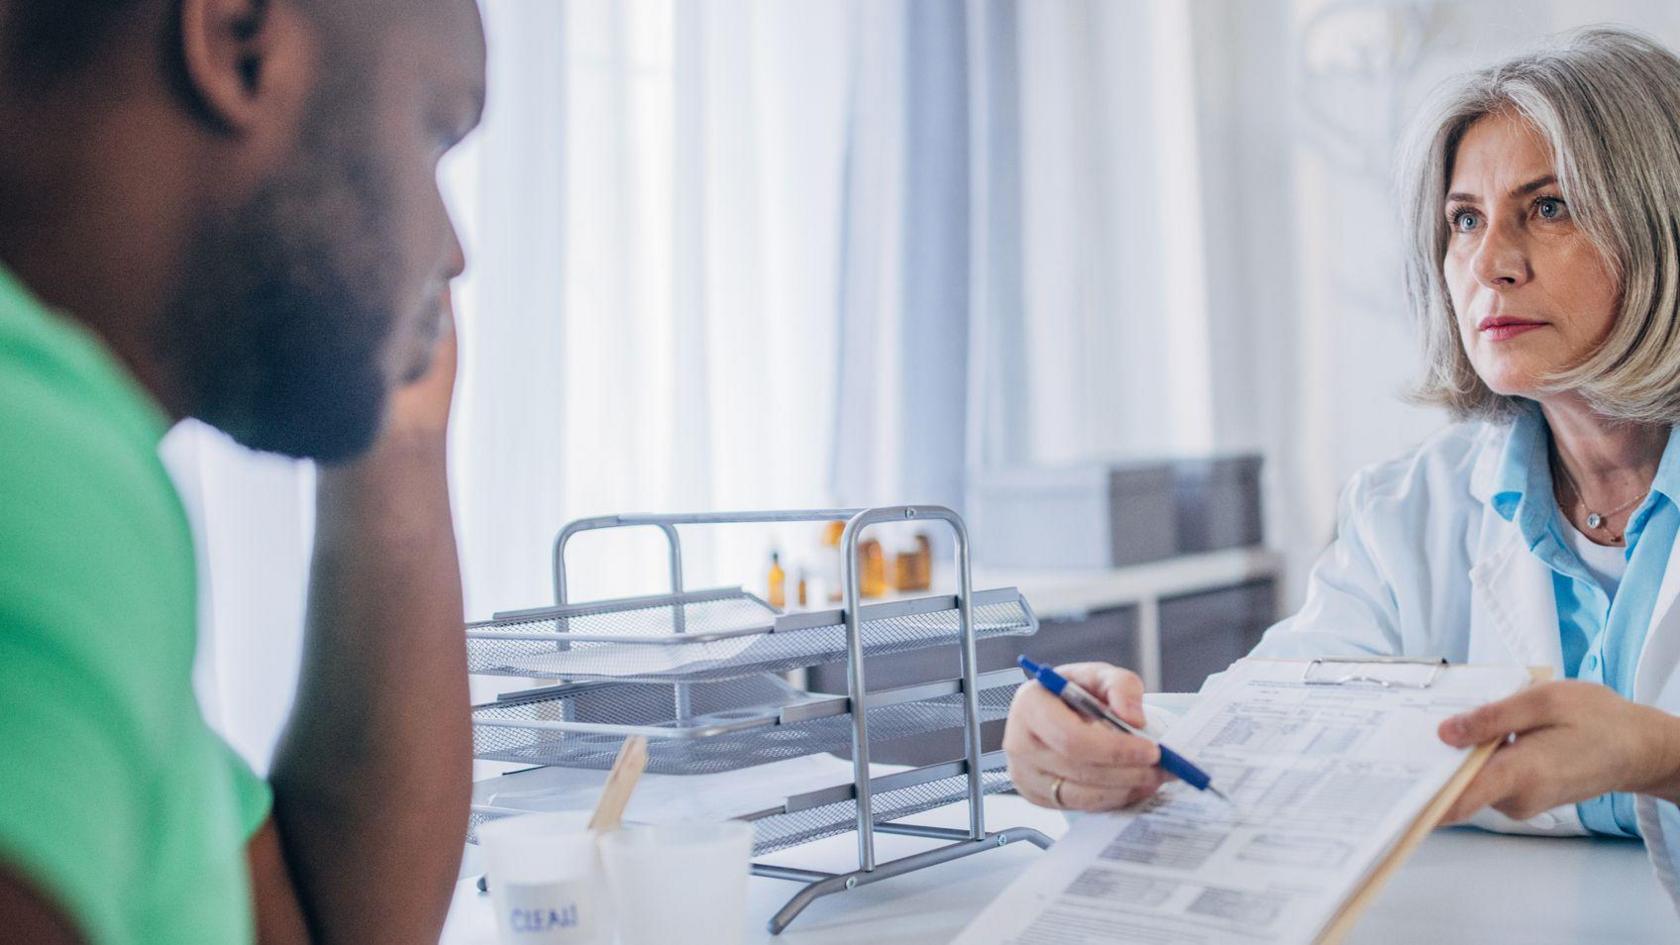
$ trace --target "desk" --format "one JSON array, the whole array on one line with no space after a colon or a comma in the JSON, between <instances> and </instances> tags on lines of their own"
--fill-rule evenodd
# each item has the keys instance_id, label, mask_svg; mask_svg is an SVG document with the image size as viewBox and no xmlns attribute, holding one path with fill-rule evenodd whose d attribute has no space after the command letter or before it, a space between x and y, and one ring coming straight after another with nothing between
<instances>
[{"instance_id":1,"label":"desk","mask_svg":"<svg viewBox=\"0 0 1680 945\"><path fill-rule=\"evenodd\" d=\"M1498 836L1467 829L1439 830L1406 862L1363 918L1345 945L1392 945L1424 941L1433 945L1574 945L1606 941L1626 945L1669 945L1680 938L1680 922L1638 842L1579 838L1559 839ZM750 882L747 943L793 945L934 945L950 941L981 908L1042 853L1025 844L974 856L817 901L781 937L768 936L762 924L798 887L792 883L754 877ZM470 878L459 883L441 945L495 945L496 937L488 897L478 894ZM856 839L849 833L783 852L765 861L829 870L855 869ZM1065 818L1013 796L988 797L988 826L1030 825L1057 837L1066 830ZM932 845L909 837L879 835L876 842L884 859ZM943 826L966 826L966 816L958 804L913 819Z\"/></svg>"}]
</instances>

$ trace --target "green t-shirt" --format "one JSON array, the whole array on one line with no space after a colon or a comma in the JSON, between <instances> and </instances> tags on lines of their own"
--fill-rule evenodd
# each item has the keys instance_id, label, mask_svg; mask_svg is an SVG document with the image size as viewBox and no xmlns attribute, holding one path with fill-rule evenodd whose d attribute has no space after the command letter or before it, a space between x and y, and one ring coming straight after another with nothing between
<instances>
[{"instance_id":1,"label":"green t-shirt","mask_svg":"<svg viewBox=\"0 0 1680 945\"><path fill-rule=\"evenodd\" d=\"M269 813L269 789L206 725L194 695L192 675L196 643L196 577L192 539L182 506L157 452L167 418L95 336L48 310L0 266L0 861L59 905L90 943L242 943L254 937L245 843Z\"/></svg>"}]
</instances>

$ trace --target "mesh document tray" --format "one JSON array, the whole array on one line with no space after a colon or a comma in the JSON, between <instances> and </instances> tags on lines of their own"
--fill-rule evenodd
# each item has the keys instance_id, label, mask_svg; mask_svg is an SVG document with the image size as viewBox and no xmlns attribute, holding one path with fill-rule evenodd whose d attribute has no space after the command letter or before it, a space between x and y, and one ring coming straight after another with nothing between
<instances>
[{"instance_id":1,"label":"mesh document tray","mask_svg":"<svg viewBox=\"0 0 1680 945\"><path fill-rule=\"evenodd\" d=\"M560 693L518 697L474 708L474 754L481 760L580 768L609 769L624 738L638 733L648 738L648 771L663 774L711 774L808 755L849 750L852 742L852 718L847 697L806 693L769 674L718 682L676 685L651 683L588 682L567 687ZM871 693L867 698L869 735L872 743L964 727L964 704L955 680ZM980 722L1002 720L1022 676L1013 669L983 675L979 681ZM689 710L681 718L674 709L680 704Z\"/></svg>"},{"instance_id":2,"label":"mesh document tray","mask_svg":"<svg viewBox=\"0 0 1680 945\"><path fill-rule=\"evenodd\" d=\"M752 823L754 830L753 856L762 855L855 830L857 814L854 785L849 782L827 789L789 797L782 806L740 817ZM963 800L967 793L966 763L959 761L910 770L872 779L873 821L878 824L894 821ZM985 794L1003 793L1012 789L1004 753L995 751L982 757L982 786ZM477 828L490 821L531 811L487 805L473 805L469 818L467 842L477 844Z\"/></svg>"},{"instance_id":3,"label":"mesh document tray","mask_svg":"<svg viewBox=\"0 0 1680 945\"><path fill-rule=\"evenodd\" d=\"M858 813L854 786L848 783L832 789L789 798L785 807L744 817L754 826L753 855L762 855L855 830ZM887 823L964 800L967 794L966 762L957 761L872 779L872 807L874 824ZM996 752L982 756L982 789L985 794L1003 793L1013 789L1004 753Z\"/></svg>"},{"instance_id":4,"label":"mesh document tray","mask_svg":"<svg viewBox=\"0 0 1680 945\"><path fill-rule=\"evenodd\" d=\"M779 672L842 659L847 657L847 636L842 609L783 615L741 589L726 589L564 606L504 614L467 627L469 672L535 678L636 680L658 682L722 680L759 673ZM866 657L956 643L960 634L957 597L945 595L862 605L860 632ZM974 593L972 612L975 639L1036 632L1039 624L1024 597L1014 587Z\"/></svg>"}]
</instances>

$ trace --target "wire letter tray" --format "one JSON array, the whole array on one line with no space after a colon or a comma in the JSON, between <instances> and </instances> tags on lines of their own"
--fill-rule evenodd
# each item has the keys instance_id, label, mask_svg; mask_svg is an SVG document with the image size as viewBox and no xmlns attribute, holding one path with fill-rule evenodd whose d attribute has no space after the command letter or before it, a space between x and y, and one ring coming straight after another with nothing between
<instances>
[{"instance_id":1,"label":"wire letter tray","mask_svg":"<svg viewBox=\"0 0 1680 945\"><path fill-rule=\"evenodd\" d=\"M843 609L782 615L742 589L723 589L555 607L504 614L468 627L469 672L537 678L702 682L787 670L845 659L848 651ZM947 595L862 605L860 634L866 658L958 642L961 633L957 597ZM1025 599L1014 587L975 592L972 607L975 639L1036 632L1039 623Z\"/></svg>"},{"instance_id":2,"label":"wire letter tray","mask_svg":"<svg viewBox=\"0 0 1680 945\"><path fill-rule=\"evenodd\" d=\"M638 733L648 738L648 771L663 774L711 774L813 754L849 751L853 732L849 698L842 696L806 693L771 675L684 686L693 716L675 718L676 687L669 684L584 682L557 694L515 698L474 708L474 753L480 760L595 769L610 769L624 737ZM868 727L872 739L884 741L965 727L965 713L959 688L950 680L869 694ZM1021 678L1019 672L1008 670L981 677L979 699L982 722L1002 720Z\"/></svg>"},{"instance_id":3,"label":"wire letter tray","mask_svg":"<svg viewBox=\"0 0 1680 945\"><path fill-rule=\"evenodd\" d=\"M946 507L913 505L875 508L600 516L567 523L553 546L555 606L500 614L467 626L468 669L473 673L553 681L473 708L475 756L483 761L608 770L626 736L645 736L651 773L670 775L713 774L816 754L850 751L851 782L788 796L733 797L728 811L753 824L755 855L849 832L857 833L857 870L831 873L754 863L755 874L799 882L800 889L766 924L777 934L815 899L1022 840L1046 848L1050 838L1029 828L987 830L983 797L1011 788L1004 756L983 750L982 724L1003 719L1021 678L1013 669L981 674L976 644L983 639L1036 633L1039 620L1016 588L973 591L967 528L958 514ZM680 526L844 522L839 539L842 608L784 614L742 589L685 590ZM952 532L956 593L864 604L857 566L860 534L877 524L937 522ZM632 527L658 528L667 538L670 592L660 595L583 603L569 602L565 566L568 541L584 532ZM961 759L872 777L871 745L928 733L961 732ZM953 678L887 689L870 689L864 668L869 659L938 647L952 656ZM776 677L780 672L837 662L846 666L846 694L807 693ZM881 862L876 855L876 833L901 833L941 841L942 845ZM967 803L967 828L898 823L902 818L960 801ZM469 838L483 822L524 811L483 804L472 809ZM705 791L704 782L680 782L683 790Z\"/></svg>"}]
</instances>

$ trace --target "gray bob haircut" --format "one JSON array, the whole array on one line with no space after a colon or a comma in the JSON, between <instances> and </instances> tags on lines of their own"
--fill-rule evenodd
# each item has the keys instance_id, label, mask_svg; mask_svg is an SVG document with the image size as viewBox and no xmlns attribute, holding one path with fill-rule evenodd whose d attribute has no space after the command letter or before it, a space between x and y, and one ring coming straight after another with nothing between
<instances>
[{"instance_id":1,"label":"gray bob haircut","mask_svg":"<svg viewBox=\"0 0 1680 945\"><path fill-rule=\"evenodd\" d=\"M1570 34L1554 45L1457 78L1439 90L1414 123L1400 158L1398 183L1403 219L1406 290L1412 311L1421 321L1427 372L1413 394L1415 401L1447 407L1456 418L1508 419L1519 399L1495 393L1477 375L1462 344L1442 271L1450 233L1443 209L1456 150L1467 129L1481 117L1505 111L1527 120L1550 145L1560 192L1588 238L1599 248L1621 286L1620 307L1607 338L1590 356L1545 380L1547 392L1576 390L1603 416L1624 421L1669 424L1680 422L1680 58L1649 38L1621 29L1591 28Z\"/></svg>"}]
</instances>

